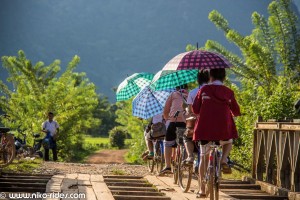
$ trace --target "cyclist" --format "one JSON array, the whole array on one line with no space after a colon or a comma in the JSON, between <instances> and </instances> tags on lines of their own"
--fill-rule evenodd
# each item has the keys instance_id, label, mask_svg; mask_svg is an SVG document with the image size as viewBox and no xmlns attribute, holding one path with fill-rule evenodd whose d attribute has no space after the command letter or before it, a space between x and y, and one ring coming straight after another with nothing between
<instances>
[{"instance_id":1,"label":"cyclist","mask_svg":"<svg viewBox=\"0 0 300 200\"><path fill-rule=\"evenodd\" d=\"M142 156L143 160L152 159L154 155L153 144L152 138L151 138L150 134L151 130L151 126L160 122L162 123L164 122L162 114L163 113L159 114L158 114L152 117L150 122L145 129L144 136L145 136L145 140L147 148L147 150Z\"/></svg>"},{"instance_id":2,"label":"cyclist","mask_svg":"<svg viewBox=\"0 0 300 200\"><path fill-rule=\"evenodd\" d=\"M174 118L175 113L178 111L183 111L183 105L187 96L187 88L188 88L186 84L183 85L178 87L176 87L176 91L171 93L167 100L165 104L163 115L164 119L169 120L170 122L167 128L167 130L164 142L165 149L164 153L165 159L165 169L161 170L160 174L171 173L171 166L172 148L176 148L176 128L179 127L186 127L185 119L182 112L177 116L179 117Z\"/></svg>"},{"instance_id":3,"label":"cyclist","mask_svg":"<svg viewBox=\"0 0 300 200\"><path fill-rule=\"evenodd\" d=\"M188 116L192 116L194 115L192 112L192 106L195 98L199 89L203 86L207 84L209 80L209 71L207 70L202 70L198 72L197 77L198 87L190 91L188 95L187 102L188 106L188 110L187 114ZM194 160L193 154L194 150L194 142L192 141L193 129L191 130L189 130L189 128L187 125L187 131L189 131L192 133L190 137L184 137L184 141L187 152L188 157L186 158L184 162L188 164L192 164ZM188 135L190 135L189 133Z\"/></svg>"},{"instance_id":4,"label":"cyclist","mask_svg":"<svg viewBox=\"0 0 300 200\"><path fill-rule=\"evenodd\" d=\"M231 169L227 164L227 158L232 148L232 140L238 137L237 130L232 116L240 116L240 108L234 96L234 91L223 85L226 75L225 69L210 69L210 83L202 87L198 92L192 107L194 113L198 115L198 119L195 126L193 141L200 141L201 145L201 152L200 171L199 176L201 185L200 190L200 197L204 197L205 193L205 186L203 181L205 170L208 167L203 165L206 158L205 163L208 163L208 154L209 148L208 146L210 141L219 141L222 146L222 152L221 165L223 173L231 173Z\"/></svg>"}]
</instances>

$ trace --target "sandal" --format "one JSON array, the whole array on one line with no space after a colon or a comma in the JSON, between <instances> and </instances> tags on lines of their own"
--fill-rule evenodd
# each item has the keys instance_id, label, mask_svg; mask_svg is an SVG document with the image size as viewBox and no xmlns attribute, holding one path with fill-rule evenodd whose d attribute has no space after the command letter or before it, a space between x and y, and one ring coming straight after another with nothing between
<instances>
[{"instance_id":1,"label":"sandal","mask_svg":"<svg viewBox=\"0 0 300 200\"><path fill-rule=\"evenodd\" d=\"M196 196L196 198L206 198L208 196L205 194L201 193L197 193Z\"/></svg>"},{"instance_id":2,"label":"sandal","mask_svg":"<svg viewBox=\"0 0 300 200\"><path fill-rule=\"evenodd\" d=\"M231 168L230 167L227 163L222 163L221 166L221 170L223 173L224 174L231 174L232 172Z\"/></svg>"}]
</instances>

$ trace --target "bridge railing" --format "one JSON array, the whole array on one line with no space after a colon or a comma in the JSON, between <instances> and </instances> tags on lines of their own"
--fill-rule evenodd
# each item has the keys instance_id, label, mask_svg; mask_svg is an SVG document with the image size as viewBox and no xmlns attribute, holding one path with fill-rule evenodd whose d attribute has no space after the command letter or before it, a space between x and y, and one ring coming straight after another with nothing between
<instances>
[{"instance_id":1,"label":"bridge railing","mask_svg":"<svg viewBox=\"0 0 300 200\"><path fill-rule=\"evenodd\" d=\"M252 173L252 177L258 180L265 181L274 185L288 189L293 192L300 192L300 122L257 122L255 126L254 135L253 158Z\"/></svg>"}]
</instances>

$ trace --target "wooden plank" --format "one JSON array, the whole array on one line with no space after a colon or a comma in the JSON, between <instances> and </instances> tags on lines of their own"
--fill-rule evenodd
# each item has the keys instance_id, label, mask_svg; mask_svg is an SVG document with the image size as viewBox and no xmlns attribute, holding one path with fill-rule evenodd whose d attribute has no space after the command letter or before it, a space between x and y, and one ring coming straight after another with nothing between
<instances>
[{"instance_id":1,"label":"wooden plank","mask_svg":"<svg viewBox=\"0 0 300 200\"><path fill-rule=\"evenodd\" d=\"M283 130L300 130L300 124L290 123L288 124L281 124L281 125L280 129Z\"/></svg>"},{"instance_id":2,"label":"wooden plank","mask_svg":"<svg viewBox=\"0 0 300 200\"><path fill-rule=\"evenodd\" d=\"M102 175L96 175L92 174L90 179L92 183L93 182L104 182L104 179Z\"/></svg>"},{"instance_id":3,"label":"wooden plank","mask_svg":"<svg viewBox=\"0 0 300 200\"><path fill-rule=\"evenodd\" d=\"M114 200L114 198L106 184L103 182L91 182L92 184L92 189L93 189L95 194L97 198L97 200Z\"/></svg>"},{"instance_id":4,"label":"wooden plank","mask_svg":"<svg viewBox=\"0 0 300 200\"><path fill-rule=\"evenodd\" d=\"M85 198L79 198L79 200L97 200L96 196L92 187L91 185L90 187L84 186L78 186L79 195L80 194L85 194Z\"/></svg>"},{"instance_id":5,"label":"wooden plank","mask_svg":"<svg viewBox=\"0 0 300 200\"><path fill-rule=\"evenodd\" d=\"M70 179L77 179L78 178L78 174L74 173L72 174L67 174L66 173L65 178Z\"/></svg>"}]
</instances>

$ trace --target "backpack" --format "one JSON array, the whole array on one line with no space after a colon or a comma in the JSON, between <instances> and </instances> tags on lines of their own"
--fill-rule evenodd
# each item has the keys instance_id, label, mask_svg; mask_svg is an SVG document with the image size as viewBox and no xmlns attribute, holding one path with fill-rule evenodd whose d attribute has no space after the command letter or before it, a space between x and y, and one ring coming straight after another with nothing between
<instances>
[{"instance_id":1,"label":"backpack","mask_svg":"<svg viewBox=\"0 0 300 200\"><path fill-rule=\"evenodd\" d=\"M160 122L156 123L151 125L151 130L150 134L151 138L157 138L164 137L166 134L166 127L164 123Z\"/></svg>"}]
</instances>

